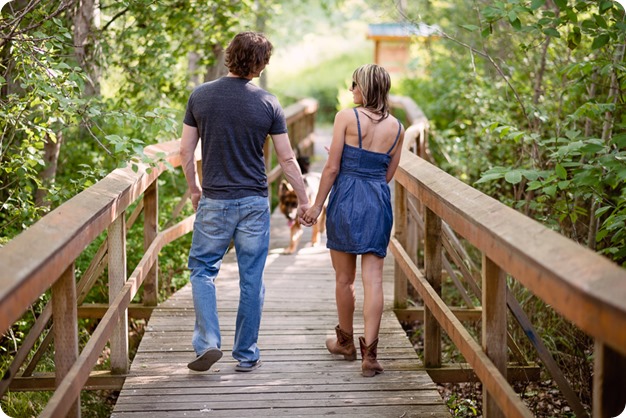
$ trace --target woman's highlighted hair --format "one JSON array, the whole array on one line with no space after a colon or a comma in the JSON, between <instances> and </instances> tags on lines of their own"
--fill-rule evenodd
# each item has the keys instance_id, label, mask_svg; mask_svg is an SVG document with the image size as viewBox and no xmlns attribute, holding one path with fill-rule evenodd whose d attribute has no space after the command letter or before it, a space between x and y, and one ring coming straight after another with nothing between
<instances>
[{"instance_id":1,"label":"woman's highlighted hair","mask_svg":"<svg viewBox=\"0 0 626 418\"><path fill-rule=\"evenodd\" d=\"M363 99L363 107L371 111L380 116L379 121L385 119L389 114L389 93L391 85L390 77L387 71L381 66L374 64L366 64L356 69L353 74L353 78L361 92Z\"/></svg>"}]
</instances>

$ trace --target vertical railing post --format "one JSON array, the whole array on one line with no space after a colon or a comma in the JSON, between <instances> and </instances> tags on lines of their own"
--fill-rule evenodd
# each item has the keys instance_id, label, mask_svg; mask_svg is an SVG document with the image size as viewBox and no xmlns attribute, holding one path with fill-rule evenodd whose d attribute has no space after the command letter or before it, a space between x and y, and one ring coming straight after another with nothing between
<instances>
[{"instance_id":1,"label":"vertical railing post","mask_svg":"<svg viewBox=\"0 0 626 418\"><path fill-rule=\"evenodd\" d=\"M594 351L593 401L593 417L602 418L606 418L619 416L624 410L626 402L626 356L625 356L599 341L596 340Z\"/></svg>"},{"instance_id":2,"label":"vertical railing post","mask_svg":"<svg viewBox=\"0 0 626 418\"><path fill-rule=\"evenodd\" d=\"M425 207L425 226L424 261L425 277L437 294L441 296L442 268L442 220L429 208ZM424 306L424 366L430 368L441 367L441 328L430 309Z\"/></svg>"},{"instance_id":3,"label":"vertical railing post","mask_svg":"<svg viewBox=\"0 0 626 418\"><path fill-rule=\"evenodd\" d=\"M111 224L108 228L108 253L109 305L113 302L124 286L127 279L126 256L125 214L121 213ZM110 360L112 373L117 374L126 374L129 368L128 345L128 312L127 309L120 315L120 320L112 333L110 341L111 355Z\"/></svg>"},{"instance_id":4,"label":"vertical railing post","mask_svg":"<svg viewBox=\"0 0 626 418\"><path fill-rule=\"evenodd\" d=\"M404 187L397 181L395 181L394 200L394 236L403 247L406 246L407 224L407 214L406 191ZM408 281L407 277L400 267L398 263L394 260L394 309L403 309L407 307L408 291Z\"/></svg>"},{"instance_id":5,"label":"vertical railing post","mask_svg":"<svg viewBox=\"0 0 626 418\"><path fill-rule=\"evenodd\" d=\"M482 267L482 348L505 378L507 374L507 304L506 300L507 288L504 272L490 259L483 254ZM505 418L502 412L488 392L483 387L483 416L490 418L498 417Z\"/></svg>"},{"instance_id":6,"label":"vertical railing post","mask_svg":"<svg viewBox=\"0 0 626 418\"><path fill-rule=\"evenodd\" d=\"M144 251L146 251L158 234L158 179L154 179L156 180L145 190L143 198L144 206ZM142 297L144 306L156 306L158 302L158 255L154 263L151 267L144 280Z\"/></svg>"},{"instance_id":7,"label":"vertical railing post","mask_svg":"<svg viewBox=\"0 0 626 418\"><path fill-rule=\"evenodd\" d=\"M54 328L53 326L55 351L54 355L55 367L55 376L56 386L58 387L77 359L79 354L78 339L77 307L76 300L76 285L74 273L74 263L72 263L52 286L52 309ZM80 418L80 395L70 409L65 417Z\"/></svg>"}]
</instances>

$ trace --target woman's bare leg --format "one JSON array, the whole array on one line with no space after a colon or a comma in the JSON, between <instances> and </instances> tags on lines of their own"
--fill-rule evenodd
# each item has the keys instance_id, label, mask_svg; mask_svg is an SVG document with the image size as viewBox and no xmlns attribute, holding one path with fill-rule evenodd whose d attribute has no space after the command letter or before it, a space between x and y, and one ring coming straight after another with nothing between
<instances>
[{"instance_id":1,"label":"woman's bare leg","mask_svg":"<svg viewBox=\"0 0 626 418\"><path fill-rule=\"evenodd\" d=\"M355 296L354 283L356 275L356 255L330 250L331 258L336 275L336 289L335 289L339 326L342 330L348 333L353 333L353 319L355 307Z\"/></svg>"},{"instance_id":2,"label":"woman's bare leg","mask_svg":"<svg viewBox=\"0 0 626 418\"><path fill-rule=\"evenodd\" d=\"M381 321L384 305L384 298L382 282L384 258L381 258L372 254L363 254L361 262L361 270L364 292L363 312L364 318L364 337L367 345L371 344L378 338Z\"/></svg>"}]
</instances>

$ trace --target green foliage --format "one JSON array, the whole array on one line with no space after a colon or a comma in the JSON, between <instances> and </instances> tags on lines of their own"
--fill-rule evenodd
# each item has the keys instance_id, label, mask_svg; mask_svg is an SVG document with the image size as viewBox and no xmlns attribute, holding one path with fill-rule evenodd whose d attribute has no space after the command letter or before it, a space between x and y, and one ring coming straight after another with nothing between
<instances>
[{"instance_id":1,"label":"green foliage","mask_svg":"<svg viewBox=\"0 0 626 418\"><path fill-rule=\"evenodd\" d=\"M448 398L446 403L448 407L452 412L454 417L474 417L479 415L477 406L475 401L470 399L461 398L456 395L457 394L453 394Z\"/></svg>"},{"instance_id":2,"label":"green foliage","mask_svg":"<svg viewBox=\"0 0 626 418\"><path fill-rule=\"evenodd\" d=\"M31 2L15 2L4 7L0 20L0 183L0 245L6 243L49 211L96 182L116 168L129 164L136 171L138 164L149 162L143 152L145 145L176 139L180 133L180 122L192 84L190 76L205 73L208 66L215 64L215 51L242 28L249 28L256 17L251 11L253 1L171 2L155 2L142 0L104 1L98 2L99 26L89 28L83 60L76 51L74 12L78 12L83 3L36 0ZM164 298L184 285L188 278L186 262L190 236L162 250L160 261L160 296ZM47 294L0 339L0 367L5 370L47 298ZM180 172L162 174L159 181L160 193L159 225L167 225L172 212L187 186ZM2 409L12 416L37 416L47 401L49 394L28 395L13 393L3 397ZM133 271L143 253L143 224L140 219L127 235L128 271ZM87 392L82 395L83 414L87 416L109 416L111 404L102 406L102 395ZM106 235L104 232L76 261L76 277L81 278ZM106 270L87 297L86 302L107 302ZM56 169L51 176L45 172L52 166L47 151L51 144L60 144ZM94 321L80 321L80 346L84 345L95 326ZM48 349L38 366L38 371L54 371L53 353ZM188 66L188 53L197 53L198 63L193 73ZM44 201L37 198L41 191L46 193ZM28 14L19 10L28 3ZM104 356L99 367L104 367L108 360ZM191 209L186 207L183 214L190 215Z\"/></svg>"},{"instance_id":3,"label":"green foliage","mask_svg":"<svg viewBox=\"0 0 626 418\"><path fill-rule=\"evenodd\" d=\"M0 227L4 240L8 240L38 219L49 210L89 186L117 166L124 165L129 161L135 168L137 163L146 161L142 156L142 149L148 143L173 137L177 128L172 112L153 104L147 109L129 109L116 101L96 96L85 97L85 85L91 83L89 76L71 57L71 46L72 33L68 21L57 17L49 18L58 5L38 3L32 11L20 19L0 21L0 31L17 30L21 34L5 39L1 46L3 52L0 64L2 94L0 98L0 129L2 133L0 149ZM43 182L41 175L48 163L44 158L45 146L50 143L60 143L59 168L52 183ZM47 192L47 203L37 202L34 196L38 190Z\"/></svg>"},{"instance_id":4,"label":"green foliage","mask_svg":"<svg viewBox=\"0 0 626 418\"><path fill-rule=\"evenodd\" d=\"M511 0L472 6L471 14L475 19L469 22L455 15L441 20L443 38L429 46L427 66L416 77L405 80L401 89L402 93L414 97L430 119L433 128L431 145L439 165L462 180L539 220L569 237L599 251L619 263L626 264L626 242L623 230L626 170L624 131L624 105L621 93L626 69L623 65L625 36L624 11L615 1L558 1L553 4L542 0L520 2ZM425 19L441 19L442 8L423 8L423 1L412 6Z\"/></svg>"},{"instance_id":5,"label":"green foliage","mask_svg":"<svg viewBox=\"0 0 626 418\"><path fill-rule=\"evenodd\" d=\"M302 98L312 97L318 100L319 109L316 121L320 123L332 123L339 106L338 97L342 91L347 91L347 86L355 69L363 63L368 61L371 51L367 50L360 50L350 54L342 54L322 62L290 77L284 77L272 83L272 90L279 98L284 105L293 103Z\"/></svg>"}]
</instances>

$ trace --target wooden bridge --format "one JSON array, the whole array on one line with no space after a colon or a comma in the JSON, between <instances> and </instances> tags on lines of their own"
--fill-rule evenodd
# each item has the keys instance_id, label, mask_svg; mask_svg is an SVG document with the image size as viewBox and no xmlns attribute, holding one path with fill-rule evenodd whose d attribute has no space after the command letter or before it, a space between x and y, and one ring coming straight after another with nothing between
<instances>
[{"instance_id":1,"label":"wooden bridge","mask_svg":"<svg viewBox=\"0 0 626 418\"><path fill-rule=\"evenodd\" d=\"M186 364L193 356L190 342L194 316L187 287L158 305L158 256L161 249L191 231L194 217L180 219L187 195L174 210L170 221L160 229L157 181L165 166L117 169L101 181L62 205L0 249L0 329L6 333L42 295L51 300L41 311L0 382L0 396L8 390L48 390L54 392L41 417L80 417L80 391L96 389L122 390L113 416L234 416L315 415L436 416L449 415L432 382L482 381L484 417L528 417L533 416L508 381L539 378L539 367L554 380L576 416L610 417L622 412L626 398L626 271L604 258L576 244L442 172L428 161L428 122L412 99L393 97L393 105L406 116L405 150L394 183L394 232L387 261L385 288L387 304L381 334L380 357L387 372L370 380L359 376L359 363L336 360L323 347L335 324L332 268L325 248L305 248L293 256L279 254L285 221L273 221L274 251L269 257L266 271L267 294L260 340L264 366L250 374L235 373L228 349L232 347L233 313L237 296L236 275L232 259L227 260L217 281L226 355L207 373L188 372ZM593 406L582 404L511 290L512 285L524 287L595 340ZM291 139L299 154L311 155L314 138L315 102L304 101L286 109ZM131 273L127 274L127 232L143 214L144 254ZM129 365L128 317L150 318L139 352ZM424 347L418 359L396 319L424 321ZM107 269L109 304L85 304L86 295ZM179 167L178 140L146 148L146 154L161 155L174 167ZM76 277L75 260L96 240L103 241L86 271ZM466 360L452 365L442 361L442 330ZM79 344L77 328L79 318L100 319L86 344ZM54 346L55 374L33 372L52 342ZM511 328L519 327L537 352L527 360ZM273 184L282 176L268 145L266 151L269 182ZM111 353L107 371L94 366L106 346ZM463 322L480 321L480 338L473 337ZM423 306L408 308L409 291L423 301ZM441 290L454 287L457 300ZM478 261L468 254L479 253ZM357 335L363 325L356 323Z\"/></svg>"},{"instance_id":2,"label":"wooden bridge","mask_svg":"<svg viewBox=\"0 0 626 418\"><path fill-rule=\"evenodd\" d=\"M386 369L384 374L371 379L360 376L360 361L347 362L328 353L324 345L325 337L333 335L336 322L334 295L334 276L328 251L322 246L305 246L295 255L280 254L288 242L289 233L284 216L276 210L272 218L271 251L265 269L266 297L259 344L263 366L250 374L234 372L235 362L230 355L234 336L234 327L239 294L238 273L234 255L230 253L223 264L217 281L218 305L223 336L224 357L207 373L194 373L185 366L194 356L190 341L195 319L190 284L184 288L153 311L149 324L115 407L113 417L207 417L312 416L373 416L377 417L450 416L432 380L421 366L416 354L393 312L393 263L388 263L385 284L387 304L381 327L379 358ZM362 320L357 306L355 333L362 333ZM311 232L309 228L302 242L306 243ZM362 302L362 291L357 298Z\"/></svg>"}]
</instances>

